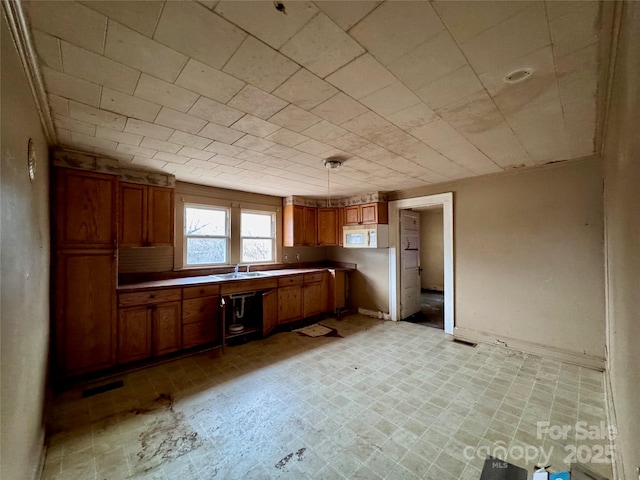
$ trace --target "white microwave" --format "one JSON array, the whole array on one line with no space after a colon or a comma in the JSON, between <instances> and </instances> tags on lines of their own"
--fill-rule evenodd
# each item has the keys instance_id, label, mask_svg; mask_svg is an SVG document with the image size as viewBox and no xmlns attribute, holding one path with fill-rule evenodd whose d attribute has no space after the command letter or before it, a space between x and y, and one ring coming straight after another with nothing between
<instances>
[{"instance_id":1,"label":"white microwave","mask_svg":"<svg viewBox=\"0 0 640 480\"><path fill-rule=\"evenodd\" d=\"M343 248L388 248L389 240L388 229L388 225L373 225L369 226L343 226Z\"/></svg>"}]
</instances>

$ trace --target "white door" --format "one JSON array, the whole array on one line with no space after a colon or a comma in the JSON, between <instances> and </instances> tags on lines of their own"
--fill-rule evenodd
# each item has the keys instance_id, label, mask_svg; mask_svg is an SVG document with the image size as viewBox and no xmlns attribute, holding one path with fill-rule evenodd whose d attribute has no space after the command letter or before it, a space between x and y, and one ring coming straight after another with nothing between
<instances>
[{"instance_id":1,"label":"white door","mask_svg":"<svg viewBox=\"0 0 640 480\"><path fill-rule=\"evenodd\" d=\"M421 301L420 297L421 287L419 270L420 264L420 226L419 222L420 218L419 213L408 210L402 210L400 213L400 240L401 270L400 284L401 288L401 305L400 318L404 319L420 311L421 309Z\"/></svg>"}]
</instances>

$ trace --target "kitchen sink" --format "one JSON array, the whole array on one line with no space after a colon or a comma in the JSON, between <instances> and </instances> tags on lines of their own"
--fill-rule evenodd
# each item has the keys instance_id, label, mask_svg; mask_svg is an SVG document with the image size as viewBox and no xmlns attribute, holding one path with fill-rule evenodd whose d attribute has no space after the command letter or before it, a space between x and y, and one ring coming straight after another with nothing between
<instances>
[{"instance_id":1,"label":"kitchen sink","mask_svg":"<svg viewBox=\"0 0 640 480\"><path fill-rule=\"evenodd\" d=\"M233 279L238 279L258 277L265 276L266 274L262 272L240 272L236 273L232 272L231 273L212 275L214 277L218 279L224 280Z\"/></svg>"}]
</instances>

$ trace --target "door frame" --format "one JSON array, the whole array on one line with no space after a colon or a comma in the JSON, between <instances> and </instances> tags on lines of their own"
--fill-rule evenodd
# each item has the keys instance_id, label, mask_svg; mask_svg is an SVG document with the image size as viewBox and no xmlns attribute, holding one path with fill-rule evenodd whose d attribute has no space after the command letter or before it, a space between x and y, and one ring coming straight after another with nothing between
<instances>
[{"instance_id":1,"label":"door frame","mask_svg":"<svg viewBox=\"0 0 640 480\"><path fill-rule=\"evenodd\" d=\"M390 241L389 250L389 303L391 320L399 321L401 296L400 287L400 255L398 249L400 242L400 210L441 205L443 209L443 234L444 256L444 332L453 335L455 322L454 297L454 261L453 238L453 192L437 194L388 202L389 218Z\"/></svg>"}]
</instances>

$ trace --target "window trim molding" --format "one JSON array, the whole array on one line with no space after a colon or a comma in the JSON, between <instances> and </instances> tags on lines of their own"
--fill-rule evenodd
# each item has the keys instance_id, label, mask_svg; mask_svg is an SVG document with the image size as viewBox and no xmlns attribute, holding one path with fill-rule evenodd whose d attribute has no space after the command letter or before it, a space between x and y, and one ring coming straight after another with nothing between
<instances>
[{"instance_id":1,"label":"window trim molding","mask_svg":"<svg viewBox=\"0 0 640 480\"><path fill-rule=\"evenodd\" d=\"M275 213L276 218L275 223L276 232L274 262L253 263L250 265L270 265L282 263L282 199L278 197L265 196L239 191L226 191L221 189L176 182L175 219L174 271L229 267L241 262L240 243L240 213L242 209L263 212ZM213 207L226 208L230 209L230 248L229 265L217 264L197 266L185 265L183 256L184 248L184 204L193 204ZM264 196L264 203L260 198Z\"/></svg>"},{"instance_id":2,"label":"window trim molding","mask_svg":"<svg viewBox=\"0 0 640 480\"><path fill-rule=\"evenodd\" d=\"M239 259L240 263L250 265L272 264L277 262L278 255L277 240L277 211L251 208L244 208L240 207L239 252ZM269 215L271 218L271 237L247 237L242 235L242 213L265 215ZM272 256L271 260L265 261L247 261L243 259L243 240L246 239L271 240L272 246Z\"/></svg>"},{"instance_id":3,"label":"window trim molding","mask_svg":"<svg viewBox=\"0 0 640 480\"><path fill-rule=\"evenodd\" d=\"M182 216L183 220L181 229L182 245L182 262L183 268L189 269L225 266L230 265L231 247L231 211L229 207L190 202L184 201L182 207ZM225 236L205 235L186 235L185 228L186 209L190 207L203 209L225 211ZM191 264L187 263L187 247L189 238L220 238L225 239L226 246L225 253L225 261L220 263L213 263Z\"/></svg>"}]
</instances>

